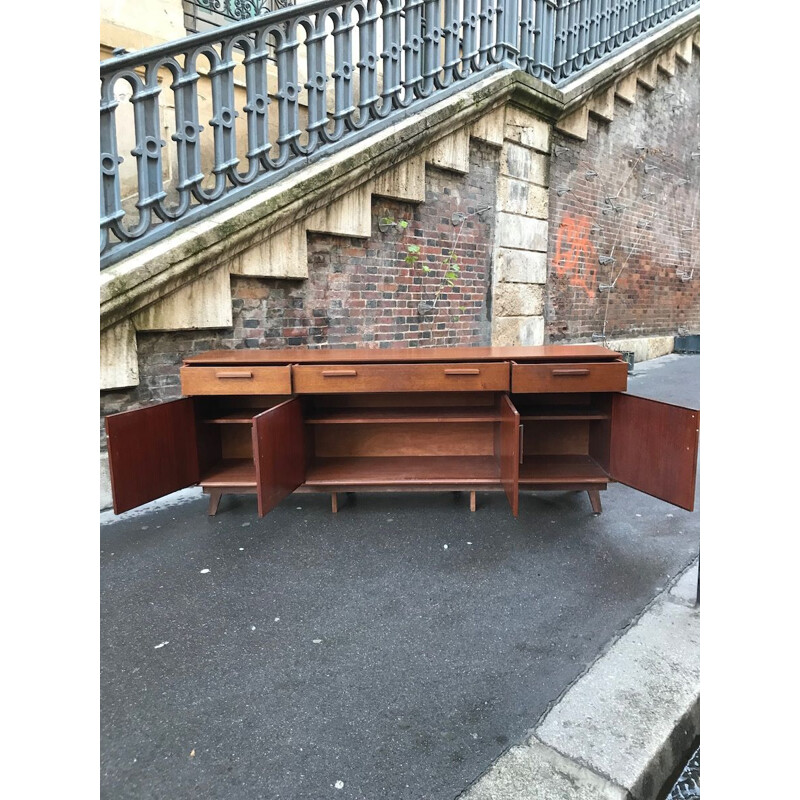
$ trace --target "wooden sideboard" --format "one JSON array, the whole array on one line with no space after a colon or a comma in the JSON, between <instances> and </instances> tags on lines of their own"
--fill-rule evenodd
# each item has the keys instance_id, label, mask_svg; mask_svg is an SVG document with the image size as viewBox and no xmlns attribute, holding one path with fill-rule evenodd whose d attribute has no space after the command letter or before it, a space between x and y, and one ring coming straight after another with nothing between
<instances>
[{"instance_id":1,"label":"wooden sideboard","mask_svg":"<svg viewBox=\"0 0 800 800\"><path fill-rule=\"evenodd\" d=\"M261 350L214 351L186 358L180 372L183 398L106 417L114 512L120 513L182 488L199 484L210 497L210 513L214 515L223 493L255 493L261 517L294 491L330 492L335 512L338 493L360 491L469 491L471 509L475 510L475 491L503 490L516 517L520 490L587 490L593 511L601 512L599 492L614 480L688 510L693 511L700 411L627 394L627 363L617 353L596 345L496 348Z\"/></svg>"}]
</instances>

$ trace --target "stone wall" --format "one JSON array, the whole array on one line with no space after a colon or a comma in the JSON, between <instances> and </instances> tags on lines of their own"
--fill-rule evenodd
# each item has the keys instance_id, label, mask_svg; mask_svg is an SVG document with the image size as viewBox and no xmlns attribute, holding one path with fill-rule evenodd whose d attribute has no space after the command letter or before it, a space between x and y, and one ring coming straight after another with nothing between
<instances>
[{"instance_id":1,"label":"stone wall","mask_svg":"<svg viewBox=\"0 0 800 800\"><path fill-rule=\"evenodd\" d=\"M606 334L609 338L675 335L679 328L699 333L699 268L700 114L699 55L696 51L691 65L673 58L675 76L654 68L655 88L634 85L634 104L625 103L617 95L611 123L590 116L586 142L554 132L550 165L548 272L545 313L545 341L590 341L593 334ZM616 284L610 292L600 286Z\"/></svg>"},{"instance_id":2,"label":"stone wall","mask_svg":"<svg viewBox=\"0 0 800 800\"><path fill-rule=\"evenodd\" d=\"M500 158L499 149L472 139L468 174L461 174L427 165L426 174L426 200L420 205L373 197L371 238L367 239L308 233L308 278L300 280L231 277L233 327L215 330L152 332L138 332L139 386L101 393L101 416L180 396L179 368L183 357L212 349L308 347L365 347L369 348L490 345L491 341L490 300L495 215L494 196ZM421 317L418 312L419 302L430 298L441 284L442 260L454 247L459 270L455 285L444 288L433 315ZM419 246L419 259L414 265L406 262L409 244ZM380 220L408 221L405 231L393 225L381 232Z\"/></svg>"}]
</instances>

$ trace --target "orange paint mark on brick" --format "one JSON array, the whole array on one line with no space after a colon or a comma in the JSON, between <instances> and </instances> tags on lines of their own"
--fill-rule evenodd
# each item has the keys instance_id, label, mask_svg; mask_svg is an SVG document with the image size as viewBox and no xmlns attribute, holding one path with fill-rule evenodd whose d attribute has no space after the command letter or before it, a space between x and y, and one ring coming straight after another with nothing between
<instances>
[{"instance_id":1,"label":"orange paint mark on brick","mask_svg":"<svg viewBox=\"0 0 800 800\"><path fill-rule=\"evenodd\" d=\"M594 267L597 261L596 250L590 238L592 221L586 216L573 217L568 215L563 218L558 230L553 267L557 276L565 278L572 287L584 290L589 298L594 299L596 292L594 286L595 282Z\"/></svg>"}]
</instances>

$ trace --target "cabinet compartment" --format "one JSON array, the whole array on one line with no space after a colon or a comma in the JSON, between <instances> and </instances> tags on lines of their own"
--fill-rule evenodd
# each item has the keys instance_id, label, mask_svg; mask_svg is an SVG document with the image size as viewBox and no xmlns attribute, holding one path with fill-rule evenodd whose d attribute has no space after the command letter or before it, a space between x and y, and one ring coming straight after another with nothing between
<instances>
[{"instance_id":1,"label":"cabinet compartment","mask_svg":"<svg viewBox=\"0 0 800 800\"><path fill-rule=\"evenodd\" d=\"M609 392L624 391L627 386L627 362L618 361L603 363L570 363L524 364L512 363L512 390L513 394L530 392L553 393L592 392Z\"/></svg>"},{"instance_id":2,"label":"cabinet compartment","mask_svg":"<svg viewBox=\"0 0 800 800\"><path fill-rule=\"evenodd\" d=\"M384 402L368 396L363 397L364 406L341 403L328 406L323 398L310 398L306 414L309 455L305 478L305 488L332 491L354 489L361 487L456 489L462 487L508 488L513 496L516 475L509 475L509 465L518 466L518 454L508 452L510 443L518 445L518 419L506 398L488 396L479 403L451 408L441 407L436 396L417 397L408 408L404 408L404 395L397 395Z\"/></svg>"},{"instance_id":3,"label":"cabinet compartment","mask_svg":"<svg viewBox=\"0 0 800 800\"><path fill-rule=\"evenodd\" d=\"M506 391L509 387L509 366L507 362L495 363L383 364L296 365L292 368L294 391L300 394L314 394L390 392L441 392Z\"/></svg>"},{"instance_id":4,"label":"cabinet compartment","mask_svg":"<svg viewBox=\"0 0 800 800\"><path fill-rule=\"evenodd\" d=\"M202 395L290 395L292 391L290 366L263 367L251 366L233 366L204 367L196 366L183 366L180 370L182 393L187 396Z\"/></svg>"},{"instance_id":5,"label":"cabinet compartment","mask_svg":"<svg viewBox=\"0 0 800 800\"><path fill-rule=\"evenodd\" d=\"M610 412L607 396L587 394L559 394L515 395L512 400L519 411L523 428L522 443L522 459L519 471L519 481L522 488L566 488L578 485L590 484L603 489L610 479L607 471L597 459L597 449L606 432L603 426L609 420Z\"/></svg>"}]
</instances>

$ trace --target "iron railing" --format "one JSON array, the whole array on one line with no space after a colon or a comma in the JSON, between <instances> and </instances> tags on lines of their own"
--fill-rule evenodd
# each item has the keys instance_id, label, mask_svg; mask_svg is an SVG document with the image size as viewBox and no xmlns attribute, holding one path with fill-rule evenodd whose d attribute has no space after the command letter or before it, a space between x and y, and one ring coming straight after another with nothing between
<instances>
[{"instance_id":1,"label":"iron railing","mask_svg":"<svg viewBox=\"0 0 800 800\"><path fill-rule=\"evenodd\" d=\"M184 16L184 24L188 33L197 33L237 21L262 15L286 7L295 5L295 0L183 0Z\"/></svg>"},{"instance_id":2,"label":"iron railing","mask_svg":"<svg viewBox=\"0 0 800 800\"><path fill-rule=\"evenodd\" d=\"M279 10L135 53L118 55L101 63L100 154L101 200L101 268L273 182L344 141L352 141L444 97L497 69L516 68L551 84L559 86L609 54L698 4L700 0L320 0ZM120 156L127 150L134 160Z\"/></svg>"}]
</instances>

